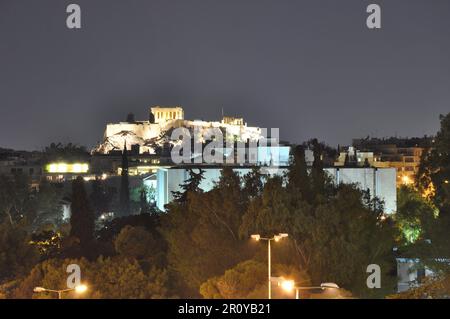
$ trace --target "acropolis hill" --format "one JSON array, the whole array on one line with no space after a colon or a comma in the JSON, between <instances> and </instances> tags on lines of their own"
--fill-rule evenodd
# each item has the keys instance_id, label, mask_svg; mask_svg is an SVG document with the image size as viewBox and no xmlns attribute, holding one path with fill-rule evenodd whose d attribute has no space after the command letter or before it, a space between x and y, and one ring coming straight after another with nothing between
<instances>
[{"instance_id":1,"label":"acropolis hill","mask_svg":"<svg viewBox=\"0 0 450 319\"><path fill-rule=\"evenodd\" d=\"M185 120L183 108L178 106L170 107L152 106L149 110L149 119L145 121L135 121L131 115L126 122L112 123L107 124L104 134L104 141L96 147L94 151L103 154L107 154L112 151L123 150L124 144L129 150L133 146L139 145L139 153L155 154L156 148L169 141L171 129L180 127L184 127L190 130L197 129L201 132L206 129L211 128L220 128L226 130L226 139L237 141L258 141L262 136L262 130L258 127L248 127L242 118L230 117L223 117L221 121Z\"/></svg>"}]
</instances>

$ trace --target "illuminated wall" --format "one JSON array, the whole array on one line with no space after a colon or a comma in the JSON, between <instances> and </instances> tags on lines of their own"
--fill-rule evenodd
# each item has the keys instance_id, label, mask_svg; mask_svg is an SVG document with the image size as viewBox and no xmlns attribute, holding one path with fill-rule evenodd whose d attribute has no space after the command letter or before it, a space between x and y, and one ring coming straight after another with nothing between
<instances>
[{"instance_id":1,"label":"illuminated wall","mask_svg":"<svg viewBox=\"0 0 450 319\"><path fill-rule=\"evenodd\" d=\"M362 190L369 190L371 197L376 196L385 202L385 212L389 214L395 213L397 209L396 169L392 168L325 168L325 170L333 181L337 184L342 183L354 183ZM189 177L189 170L184 168L178 168L174 167L170 168L159 169L157 173L157 192L156 196L158 209L164 210L164 205L173 200L172 191L181 191L180 185L184 183ZM204 178L200 184L200 188L205 191L209 191L214 187L214 183L220 179L221 168L203 168L204 172ZM268 168L267 175L282 175L286 173L286 169ZM235 168L233 170L242 176L251 171L251 168Z\"/></svg>"}]
</instances>

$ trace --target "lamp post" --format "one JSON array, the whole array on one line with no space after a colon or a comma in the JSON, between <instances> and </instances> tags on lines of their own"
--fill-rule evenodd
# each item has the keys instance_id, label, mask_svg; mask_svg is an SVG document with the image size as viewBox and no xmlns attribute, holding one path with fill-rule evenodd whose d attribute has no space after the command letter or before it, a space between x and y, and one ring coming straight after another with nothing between
<instances>
[{"instance_id":1,"label":"lamp post","mask_svg":"<svg viewBox=\"0 0 450 319\"><path fill-rule=\"evenodd\" d=\"M284 289L282 290L291 291L295 290L295 299L300 299L300 292L301 290L322 289L322 290L329 289L340 289L340 288L337 284L333 283L323 283L319 286L313 286L307 287L295 286L295 282L292 280L284 280L280 282L279 281L279 285Z\"/></svg>"},{"instance_id":2,"label":"lamp post","mask_svg":"<svg viewBox=\"0 0 450 319\"><path fill-rule=\"evenodd\" d=\"M73 288L58 290L49 289L41 287L36 287L32 290L36 293L48 292L57 293L58 297L58 299L62 299L62 294L66 292L74 291L79 294L80 294L84 293L87 289L87 286L85 285L79 285L74 288Z\"/></svg>"},{"instance_id":3,"label":"lamp post","mask_svg":"<svg viewBox=\"0 0 450 319\"><path fill-rule=\"evenodd\" d=\"M258 234L251 235L251 238L257 241L264 240L268 242L268 299L271 299L271 241L279 242L282 238L284 238L288 237L288 233L280 233L277 235L275 235L271 238L264 238L262 237Z\"/></svg>"}]
</instances>

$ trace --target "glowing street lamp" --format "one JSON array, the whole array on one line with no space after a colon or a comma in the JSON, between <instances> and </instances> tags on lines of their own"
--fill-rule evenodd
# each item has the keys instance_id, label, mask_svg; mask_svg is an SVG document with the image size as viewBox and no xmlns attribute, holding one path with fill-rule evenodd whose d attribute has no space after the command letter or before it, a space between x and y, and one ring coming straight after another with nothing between
<instances>
[{"instance_id":1,"label":"glowing street lamp","mask_svg":"<svg viewBox=\"0 0 450 319\"><path fill-rule=\"evenodd\" d=\"M35 287L33 291L36 293L49 292L57 293L58 297L58 299L62 299L62 294L66 292L74 291L78 294L81 294L87 291L88 287L87 286L82 284L83 285L79 285L74 288L65 289L61 290L57 290L49 289L41 287Z\"/></svg>"},{"instance_id":2,"label":"glowing street lamp","mask_svg":"<svg viewBox=\"0 0 450 319\"><path fill-rule=\"evenodd\" d=\"M283 280L281 283L281 285L282 289L288 292L290 292L294 290L295 288L295 281L293 280Z\"/></svg>"},{"instance_id":3,"label":"glowing street lamp","mask_svg":"<svg viewBox=\"0 0 450 319\"><path fill-rule=\"evenodd\" d=\"M260 234L255 234L251 235L251 238L257 241L264 240L268 242L268 299L271 299L271 241L279 242L282 239L288 237L288 233L280 233L277 235L275 235L271 238L264 238L259 235Z\"/></svg>"},{"instance_id":4,"label":"glowing street lamp","mask_svg":"<svg viewBox=\"0 0 450 319\"><path fill-rule=\"evenodd\" d=\"M87 291L87 286L85 285L79 285L77 286L76 286L74 290L75 290L76 293L81 294Z\"/></svg>"}]
</instances>

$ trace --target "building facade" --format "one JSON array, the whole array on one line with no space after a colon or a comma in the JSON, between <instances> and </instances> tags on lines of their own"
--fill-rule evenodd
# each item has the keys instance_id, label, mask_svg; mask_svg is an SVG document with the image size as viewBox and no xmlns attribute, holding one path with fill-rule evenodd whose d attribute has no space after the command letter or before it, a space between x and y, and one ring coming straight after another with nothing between
<instances>
[{"instance_id":1,"label":"building facade","mask_svg":"<svg viewBox=\"0 0 450 319\"><path fill-rule=\"evenodd\" d=\"M371 142L355 140L352 146L340 150L339 155L334 164L337 167L364 167L387 168L395 168L397 173L396 180L397 187L404 185L412 185L418 172L422 154L429 139L397 139L391 138L384 144L383 140Z\"/></svg>"}]
</instances>

